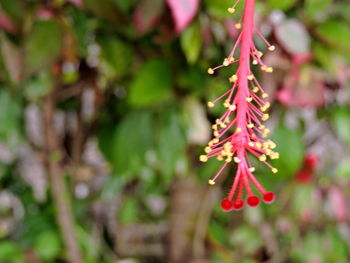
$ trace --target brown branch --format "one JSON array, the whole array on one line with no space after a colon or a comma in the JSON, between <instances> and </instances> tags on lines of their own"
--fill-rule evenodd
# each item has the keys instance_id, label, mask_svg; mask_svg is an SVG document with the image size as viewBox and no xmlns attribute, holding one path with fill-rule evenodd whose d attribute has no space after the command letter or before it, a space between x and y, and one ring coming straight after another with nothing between
<instances>
[{"instance_id":1,"label":"brown branch","mask_svg":"<svg viewBox=\"0 0 350 263\"><path fill-rule=\"evenodd\" d=\"M45 97L43 111L44 117L45 135L47 169L53 198L56 209L56 216L61 232L65 246L67 250L70 263L83 263L74 228L74 222L71 209L71 206L64 179L63 169L60 163L62 155L59 145L59 138L54 128L54 113L56 105L55 94L55 90Z\"/></svg>"}]
</instances>

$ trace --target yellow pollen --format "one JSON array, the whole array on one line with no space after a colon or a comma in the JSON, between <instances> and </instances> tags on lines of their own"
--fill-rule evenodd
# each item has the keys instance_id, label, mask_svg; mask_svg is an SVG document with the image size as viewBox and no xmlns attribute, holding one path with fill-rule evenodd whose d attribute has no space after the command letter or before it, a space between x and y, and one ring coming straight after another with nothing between
<instances>
[{"instance_id":1,"label":"yellow pollen","mask_svg":"<svg viewBox=\"0 0 350 263\"><path fill-rule=\"evenodd\" d=\"M229 108L230 111L234 111L236 108L236 106L234 105L230 105Z\"/></svg>"},{"instance_id":2,"label":"yellow pollen","mask_svg":"<svg viewBox=\"0 0 350 263\"><path fill-rule=\"evenodd\" d=\"M237 127L235 133L240 133L242 130L240 127Z\"/></svg>"},{"instance_id":3,"label":"yellow pollen","mask_svg":"<svg viewBox=\"0 0 350 263\"><path fill-rule=\"evenodd\" d=\"M267 67L265 66L261 66L261 70L266 71L267 69Z\"/></svg>"},{"instance_id":4,"label":"yellow pollen","mask_svg":"<svg viewBox=\"0 0 350 263\"><path fill-rule=\"evenodd\" d=\"M207 146L209 147L205 147L205 151L206 153L210 153L212 151L211 147Z\"/></svg>"},{"instance_id":5,"label":"yellow pollen","mask_svg":"<svg viewBox=\"0 0 350 263\"><path fill-rule=\"evenodd\" d=\"M263 120L261 121L265 121L269 119L269 114L264 114L261 119Z\"/></svg>"},{"instance_id":6,"label":"yellow pollen","mask_svg":"<svg viewBox=\"0 0 350 263\"><path fill-rule=\"evenodd\" d=\"M258 87L254 87L253 90L254 93L256 93L260 90L259 89Z\"/></svg>"},{"instance_id":7,"label":"yellow pollen","mask_svg":"<svg viewBox=\"0 0 350 263\"><path fill-rule=\"evenodd\" d=\"M235 11L235 9L233 8L228 8L227 11L231 14L233 14Z\"/></svg>"},{"instance_id":8,"label":"yellow pollen","mask_svg":"<svg viewBox=\"0 0 350 263\"><path fill-rule=\"evenodd\" d=\"M237 157L234 157L234 162L238 163L242 161Z\"/></svg>"},{"instance_id":9,"label":"yellow pollen","mask_svg":"<svg viewBox=\"0 0 350 263\"><path fill-rule=\"evenodd\" d=\"M269 73L273 72L273 68L272 67L268 67L266 70L266 72L270 72Z\"/></svg>"},{"instance_id":10,"label":"yellow pollen","mask_svg":"<svg viewBox=\"0 0 350 263\"><path fill-rule=\"evenodd\" d=\"M272 45L268 47L269 52L270 51L274 51L275 49L275 47L276 46Z\"/></svg>"},{"instance_id":11,"label":"yellow pollen","mask_svg":"<svg viewBox=\"0 0 350 263\"><path fill-rule=\"evenodd\" d=\"M235 75L232 75L229 79L230 82L234 82L237 81L238 77L237 79L237 75L233 74Z\"/></svg>"},{"instance_id":12,"label":"yellow pollen","mask_svg":"<svg viewBox=\"0 0 350 263\"><path fill-rule=\"evenodd\" d=\"M256 142L255 144L257 148L261 148L262 146L260 142Z\"/></svg>"},{"instance_id":13,"label":"yellow pollen","mask_svg":"<svg viewBox=\"0 0 350 263\"><path fill-rule=\"evenodd\" d=\"M263 162L266 161L266 155L261 155L259 158L259 160Z\"/></svg>"},{"instance_id":14,"label":"yellow pollen","mask_svg":"<svg viewBox=\"0 0 350 263\"><path fill-rule=\"evenodd\" d=\"M262 96L262 98L267 98L269 95L267 93L263 93Z\"/></svg>"},{"instance_id":15,"label":"yellow pollen","mask_svg":"<svg viewBox=\"0 0 350 263\"><path fill-rule=\"evenodd\" d=\"M205 155L201 155L200 157L200 161L203 162L207 162L208 161L208 157Z\"/></svg>"},{"instance_id":16,"label":"yellow pollen","mask_svg":"<svg viewBox=\"0 0 350 263\"><path fill-rule=\"evenodd\" d=\"M247 97L246 100L248 102L250 102L254 99L251 97Z\"/></svg>"},{"instance_id":17,"label":"yellow pollen","mask_svg":"<svg viewBox=\"0 0 350 263\"><path fill-rule=\"evenodd\" d=\"M224 104L223 102L223 106L226 108L229 108L231 104L230 104L228 100L225 100Z\"/></svg>"},{"instance_id":18,"label":"yellow pollen","mask_svg":"<svg viewBox=\"0 0 350 263\"><path fill-rule=\"evenodd\" d=\"M218 143L219 141L218 137L217 139L216 137L214 140L213 138L213 143Z\"/></svg>"},{"instance_id":19,"label":"yellow pollen","mask_svg":"<svg viewBox=\"0 0 350 263\"><path fill-rule=\"evenodd\" d=\"M228 60L231 62L232 62L236 59L233 57L232 57Z\"/></svg>"},{"instance_id":20,"label":"yellow pollen","mask_svg":"<svg viewBox=\"0 0 350 263\"><path fill-rule=\"evenodd\" d=\"M265 133L267 134L271 132L270 131L269 129L265 129L264 132Z\"/></svg>"},{"instance_id":21,"label":"yellow pollen","mask_svg":"<svg viewBox=\"0 0 350 263\"><path fill-rule=\"evenodd\" d=\"M253 80L254 76L253 74L249 75L247 77L248 80Z\"/></svg>"},{"instance_id":22,"label":"yellow pollen","mask_svg":"<svg viewBox=\"0 0 350 263\"><path fill-rule=\"evenodd\" d=\"M248 145L252 147L255 145L254 142L249 142Z\"/></svg>"},{"instance_id":23,"label":"yellow pollen","mask_svg":"<svg viewBox=\"0 0 350 263\"><path fill-rule=\"evenodd\" d=\"M279 172L278 171L278 169L276 168L272 168L272 172L275 173Z\"/></svg>"},{"instance_id":24,"label":"yellow pollen","mask_svg":"<svg viewBox=\"0 0 350 263\"><path fill-rule=\"evenodd\" d=\"M257 55L260 59L263 55L264 54L260 51L257 51Z\"/></svg>"},{"instance_id":25,"label":"yellow pollen","mask_svg":"<svg viewBox=\"0 0 350 263\"><path fill-rule=\"evenodd\" d=\"M208 184L211 185L215 185L215 181L211 179L209 181L208 179Z\"/></svg>"},{"instance_id":26,"label":"yellow pollen","mask_svg":"<svg viewBox=\"0 0 350 263\"><path fill-rule=\"evenodd\" d=\"M223 63L224 66L228 66L229 64L229 63L228 59L225 59Z\"/></svg>"},{"instance_id":27,"label":"yellow pollen","mask_svg":"<svg viewBox=\"0 0 350 263\"><path fill-rule=\"evenodd\" d=\"M261 130L265 129L265 126L264 125L261 125L257 128Z\"/></svg>"},{"instance_id":28,"label":"yellow pollen","mask_svg":"<svg viewBox=\"0 0 350 263\"><path fill-rule=\"evenodd\" d=\"M236 23L235 26L236 29L241 29L241 23Z\"/></svg>"},{"instance_id":29,"label":"yellow pollen","mask_svg":"<svg viewBox=\"0 0 350 263\"><path fill-rule=\"evenodd\" d=\"M223 160L223 156L222 155L218 155L217 158L217 160L222 161Z\"/></svg>"},{"instance_id":30,"label":"yellow pollen","mask_svg":"<svg viewBox=\"0 0 350 263\"><path fill-rule=\"evenodd\" d=\"M219 129L218 128L217 125L213 124L215 125L212 125L212 129L215 130Z\"/></svg>"},{"instance_id":31,"label":"yellow pollen","mask_svg":"<svg viewBox=\"0 0 350 263\"><path fill-rule=\"evenodd\" d=\"M224 161L228 163L232 161L232 159L233 158L229 157Z\"/></svg>"},{"instance_id":32,"label":"yellow pollen","mask_svg":"<svg viewBox=\"0 0 350 263\"><path fill-rule=\"evenodd\" d=\"M212 108L216 105L212 102L210 100L207 104L207 106L210 108Z\"/></svg>"},{"instance_id":33,"label":"yellow pollen","mask_svg":"<svg viewBox=\"0 0 350 263\"><path fill-rule=\"evenodd\" d=\"M257 65L258 63L258 61L254 59L252 63L254 64L252 65Z\"/></svg>"},{"instance_id":34,"label":"yellow pollen","mask_svg":"<svg viewBox=\"0 0 350 263\"><path fill-rule=\"evenodd\" d=\"M250 167L248 170L251 172L254 172L255 170L255 168L254 167Z\"/></svg>"},{"instance_id":35,"label":"yellow pollen","mask_svg":"<svg viewBox=\"0 0 350 263\"><path fill-rule=\"evenodd\" d=\"M251 123L246 126L251 129L252 127L253 129L254 125L255 124Z\"/></svg>"},{"instance_id":36,"label":"yellow pollen","mask_svg":"<svg viewBox=\"0 0 350 263\"><path fill-rule=\"evenodd\" d=\"M214 131L213 134L215 137L219 136L219 132L218 131Z\"/></svg>"}]
</instances>

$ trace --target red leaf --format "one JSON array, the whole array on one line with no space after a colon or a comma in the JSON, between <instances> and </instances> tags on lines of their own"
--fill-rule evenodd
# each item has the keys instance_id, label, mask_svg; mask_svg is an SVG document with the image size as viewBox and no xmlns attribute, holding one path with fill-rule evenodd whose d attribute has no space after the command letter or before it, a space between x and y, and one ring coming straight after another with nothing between
<instances>
[{"instance_id":1,"label":"red leaf","mask_svg":"<svg viewBox=\"0 0 350 263\"><path fill-rule=\"evenodd\" d=\"M0 11L0 29L2 29L7 32L14 33L16 32L16 27L8 16L4 12Z\"/></svg>"},{"instance_id":2,"label":"red leaf","mask_svg":"<svg viewBox=\"0 0 350 263\"><path fill-rule=\"evenodd\" d=\"M144 34L150 31L157 22L163 10L163 0L143 0L139 5L136 10L134 14L134 23L139 34Z\"/></svg>"},{"instance_id":3,"label":"red leaf","mask_svg":"<svg viewBox=\"0 0 350 263\"><path fill-rule=\"evenodd\" d=\"M171 10L173 17L175 25L176 32L179 33L183 31L190 23L196 14L198 10L200 0L167 0L167 2Z\"/></svg>"}]
</instances>

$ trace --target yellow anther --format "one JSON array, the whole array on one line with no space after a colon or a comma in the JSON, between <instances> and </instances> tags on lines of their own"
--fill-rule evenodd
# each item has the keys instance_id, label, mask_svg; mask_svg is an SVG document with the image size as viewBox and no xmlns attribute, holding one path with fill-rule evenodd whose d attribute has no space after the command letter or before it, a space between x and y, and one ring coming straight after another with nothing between
<instances>
[{"instance_id":1,"label":"yellow anther","mask_svg":"<svg viewBox=\"0 0 350 263\"><path fill-rule=\"evenodd\" d=\"M255 143L254 145L254 142L249 142L248 145L252 147L254 147Z\"/></svg>"},{"instance_id":2,"label":"yellow anther","mask_svg":"<svg viewBox=\"0 0 350 263\"><path fill-rule=\"evenodd\" d=\"M273 149L277 146L276 145L273 141L269 140L266 142L268 142L271 149Z\"/></svg>"},{"instance_id":3,"label":"yellow anther","mask_svg":"<svg viewBox=\"0 0 350 263\"><path fill-rule=\"evenodd\" d=\"M258 87L254 87L253 90L254 93L256 93L260 90L259 89Z\"/></svg>"},{"instance_id":4,"label":"yellow anther","mask_svg":"<svg viewBox=\"0 0 350 263\"><path fill-rule=\"evenodd\" d=\"M205 151L206 153L210 153L212 151L211 147L207 146L206 148L205 146Z\"/></svg>"},{"instance_id":5,"label":"yellow anther","mask_svg":"<svg viewBox=\"0 0 350 263\"><path fill-rule=\"evenodd\" d=\"M275 49L275 47L276 46L272 45L268 47L269 52L270 51L274 51Z\"/></svg>"},{"instance_id":6,"label":"yellow anther","mask_svg":"<svg viewBox=\"0 0 350 263\"><path fill-rule=\"evenodd\" d=\"M246 100L248 102L250 102L254 99L251 97L247 97Z\"/></svg>"},{"instance_id":7,"label":"yellow anther","mask_svg":"<svg viewBox=\"0 0 350 263\"><path fill-rule=\"evenodd\" d=\"M212 146L214 144L213 141L211 141L207 144L210 146Z\"/></svg>"},{"instance_id":8,"label":"yellow anther","mask_svg":"<svg viewBox=\"0 0 350 263\"><path fill-rule=\"evenodd\" d=\"M212 124L212 129L215 130L219 129L218 128L216 124L214 124L213 126Z\"/></svg>"},{"instance_id":9,"label":"yellow anther","mask_svg":"<svg viewBox=\"0 0 350 263\"><path fill-rule=\"evenodd\" d=\"M242 161L237 157L234 157L234 162L238 163Z\"/></svg>"},{"instance_id":10,"label":"yellow anther","mask_svg":"<svg viewBox=\"0 0 350 263\"><path fill-rule=\"evenodd\" d=\"M270 102L266 102L264 106L264 108L265 106L267 110L271 105Z\"/></svg>"},{"instance_id":11,"label":"yellow anther","mask_svg":"<svg viewBox=\"0 0 350 263\"><path fill-rule=\"evenodd\" d=\"M226 124L230 123L230 121L229 117L226 117L225 119L225 123L228 123Z\"/></svg>"},{"instance_id":12,"label":"yellow anther","mask_svg":"<svg viewBox=\"0 0 350 263\"><path fill-rule=\"evenodd\" d=\"M249 80L253 80L254 79L254 75L252 74L250 75L248 75L247 78Z\"/></svg>"},{"instance_id":13,"label":"yellow anther","mask_svg":"<svg viewBox=\"0 0 350 263\"><path fill-rule=\"evenodd\" d=\"M236 23L235 26L236 29L241 29L241 23Z\"/></svg>"},{"instance_id":14,"label":"yellow anther","mask_svg":"<svg viewBox=\"0 0 350 263\"><path fill-rule=\"evenodd\" d=\"M261 155L259 158L259 160L263 162L266 161L266 155Z\"/></svg>"},{"instance_id":15,"label":"yellow anther","mask_svg":"<svg viewBox=\"0 0 350 263\"><path fill-rule=\"evenodd\" d=\"M235 133L239 133L243 130L239 127L237 127L235 131Z\"/></svg>"},{"instance_id":16,"label":"yellow anther","mask_svg":"<svg viewBox=\"0 0 350 263\"><path fill-rule=\"evenodd\" d=\"M209 181L208 179L208 184L211 185L215 185L215 181L211 179Z\"/></svg>"},{"instance_id":17,"label":"yellow anther","mask_svg":"<svg viewBox=\"0 0 350 263\"><path fill-rule=\"evenodd\" d=\"M261 148L262 146L260 142L256 142L255 144L257 148Z\"/></svg>"},{"instance_id":18,"label":"yellow anther","mask_svg":"<svg viewBox=\"0 0 350 263\"><path fill-rule=\"evenodd\" d=\"M255 168L254 167L250 167L248 170L251 172L254 172L255 170Z\"/></svg>"},{"instance_id":19,"label":"yellow anther","mask_svg":"<svg viewBox=\"0 0 350 263\"><path fill-rule=\"evenodd\" d=\"M218 155L217 158L217 160L222 161L223 160L223 156L222 155Z\"/></svg>"},{"instance_id":20,"label":"yellow anther","mask_svg":"<svg viewBox=\"0 0 350 263\"><path fill-rule=\"evenodd\" d=\"M225 108L229 108L231 105L228 100L224 100L226 101L223 103L223 105Z\"/></svg>"},{"instance_id":21,"label":"yellow anther","mask_svg":"<svg viewBox=\"0 0 350 263\"><path fill-rule=\"evenodd\" d=\"M208 157L205 155L200 155L200 161L203 162L207 162L208 161Z\"/></svg>"},{"instance_id":22,"label":"yellow anther","mask_svg":"<svg viewBox=\"0 0 350 263\"><path fill-rule=\"evenodd\" d=\"M234 82L237 81L238 78L237 75L233 74L235 75L232 75L229 79L230 82Z\"/></svg>"},{"instance_id":23,"label":"yellow anther","mask_svg":"<svg viewBox=\"0 0 350 263\"><path fill-rule=\"evenodd\" d=\"M215 130L213 133L213 134L215 137L219 136L219 132Z\"/></svg>"},{"instance_id":24,"label":"yellow anther","mask_svg":"<svg viewBox=\"0 0 350 263\"><path fill-rule=\"evenodd\" d=\"M236 11L235 10L234 8L228 8L227 11L232 14Z\"/></svg>"},{"instance_id":25,"label":"yellow anther","mask_svg":"<svg viewBox=\"0 0 350 263\"><path fill-rule=\"evenodd\" d=\"M211 68L208 69L208 74L212 75L213 73L214 75L214 70Z\"/></svg>"},{"instance_id":26,"label":"yellow anther","mask_svg":"<svg viewBox=\"0 0 350 263\"><path fill-rule=\"evenodd\" d=\"M252 127L253 129L254 125L253 123L249 123L248 125L247 123L247 127L251 129Z\"/></svg>"},{"instance_id":27,"label":"yellow anther","mask_svg":"<svg viewBox=\"0 0 350 263\"><path fill-rule=\"evenodd\" d=\"M266 71L267 69L267 67L265 66L261 66L261 70Z\"/></svg>"},{"instance_id":28,"label":"yellow anther","mask_svg":"<svg viewBox=\"0 0 350 263\"><path fill-rule=\"evenodd\" d=\"M229 62L232 62L236 59L234 57L230 57Z\"/></svg>"},{"instance_id":29,"label":"yellow anther","mask_svg":"<svg viewBox=\"0 0 350 263\"><path fill-rule=\"evenodd\" d=\"M264 133L269 134L270 132L270 130L269 129L265 129L264 132Z\"/></svg>"},{"instance_id":30,"label":"yellow anther","mask_svg":"<svg viewBox=\"0 0 350 263\"><path fill-rule=\"evenodd\" d=\"M269 114L264 114L261 119L263 120L261 121L265 121L269 119Z\"/></svg>"},{"instance_id":31,"label":"yellow anther","mask_svg":"<svg viewBox=\"0 0 350 263\"><path fill-rule=\"evenodd\" d=\"M265 129L265 126L264 125L261 125L257 128L261 130Z\"/></svg>"},{"instance_id":32,"label":"yellow anther","mask_svg":"<svg viewBox=\"0 0 350 263\"><path fill-rule=\"evenodd\" d=\"M253 65L257 65L258 63L258 61L254 59L252 62Z\"/></svg>"},{"instance_id":33,"label":"yellow anther","mask_svg":"<svg viewBox=\"0 0 350 263\"><path fill-rule=\"evenodd\" d=\"M264 112L268 109L264 106L259 108L261 109L260 110Z\"/></svg>"},{"instance_id":34,"label":"yellow anther","mask_svg":"<svg viewBox=\"0 0 350 263\"><path fill-rule=\"evenodd\" d=\"M220 125L221 128L226 128L227 127L225 123L221 122Z\"/></svg>"},{"instance_id":35,"label":"yellow anther","mask_svg":"<svg viewBox=\"0 0 350 263\"><path fill-rule=\"evenodd\" d=\"M212 141L214 142L212 143L218 143L219 141L219 139L218 138L214 138Z\"/></svg>"},{"instance_id":36,"label":"yellow anther","mask_svg":"<svg viewBox=\"0 0 350 263\"><path fill-rule=\"evenodd\" d=\"M229 62L227 58L226 58L223 63L224 66L228 66L229 64Z\"/></svg>"},{"instance_id":37,"label":"yellow anther","mask_svg":"<svg viewBox=\"0 0 350 263\"><path fill-rule=\"evenodd\" d=\"M257 51L256 53L259 58L260 58L264 55L263 54L261 51Z\"/></svg>"},{"instance_id":38,"label":"yellow anther","mask_svg":"<svg viewBox=\"0 0 350 263\"><path fill-rule=\"evenodd\" d=\"M267 98L269 95L267 93L263 93L262 96L262 98Z\"/></svg>"},{"instance_id":39,"label":"yellow anther","mask_svg":"<svg viewBox=\"0 0 350 263\"><path fill-rule=\"evenodd\" d=\"M207 106L210 108L212 108L216 105L212 102L210 100L207 104Z\"/></svg>"},{"instance_id":40,"label":"yellow anther","mask_svg":"<svg viewBox=\"0 0 350 263\"><path fill-rule=\"evenodd\" d=\"M228 163L232 161L232 159L233 158L229 157L224 161Z\"/></svg>"},{"instance_id":41,"label":"yellow anther","mask_svg":"<svg viewBox=\"0 0 350 263\"><path fill-rule=\"evenodd\" d=\"M266 72L270 72L269 73L273 72L273 68L272 67L268 67L266 70Z\"/></svg>"},{"instance_id":42,"label":"yellow anther","mask_svg":"<svg viewBox=\"0 0 350 263\"><path fill-rule=\"evenodd\" d=\"M230 111L232 111L236 110L236 106L234 105L230 105L229 108Z\"/></svg>"},{"instance_id":43,"label":"yellow anther","mask_svg":"<svg viewBox=\"0 0 350 263\"><path fill-rule=\"evenodd\" d=\"M278 169L276 168L272 168L272 172L275 173L279 172L278 171Z\"/></svg>"}]
</instances>

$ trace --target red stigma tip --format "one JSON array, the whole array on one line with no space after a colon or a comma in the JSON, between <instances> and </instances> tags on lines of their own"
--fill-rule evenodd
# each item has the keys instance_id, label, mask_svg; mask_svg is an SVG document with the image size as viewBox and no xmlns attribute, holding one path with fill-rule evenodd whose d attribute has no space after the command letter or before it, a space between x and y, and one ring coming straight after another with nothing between
<instances>
[{"instance_id":1,"label":"red stigma tip","mask_svg":"<svg viewBox=\"0 0 350 263\"><path fill-rule=\"evenodd\" d=\"M271 203L273 202L275 198L275 194L272 192L269 192L265 193L263 197L263 201L266 203Z\"/></svg>"},{"instance_id":2,"label":"red stigma tip","mask_svg":"<svg viewBox=\"0 0 350 263\"><path fill-rule=\"evenodd\" d=\"M226 199L225 199L223 200L222 200L221 204L221 208L225 211L227 212L232 210L233 208L233 204L230 200Z\"/></svg>"},{"instance_id":3,"label":"red stigma tip","mask_svg":"<svg viewBox=\"0 0 350 263\"><path fill-rule=\"evenodd\" d=\"M247 200L248 205L252 207L257 207L255 206L259 205L260 202L259 197L255 196L251 195L253 196L249 196Z\"/></svg>"},{"instance_id":4,"label":"red stigma tip","mask_svg":"<svg viewBox=\"0 0 350 263\"><path fill-rule=\"evenodd\" d=\"M233 202L233 209L235 210L239 210L243 208L244 204L245 203L241 200L237 200Z\"/></svg>"}]
</instances>

